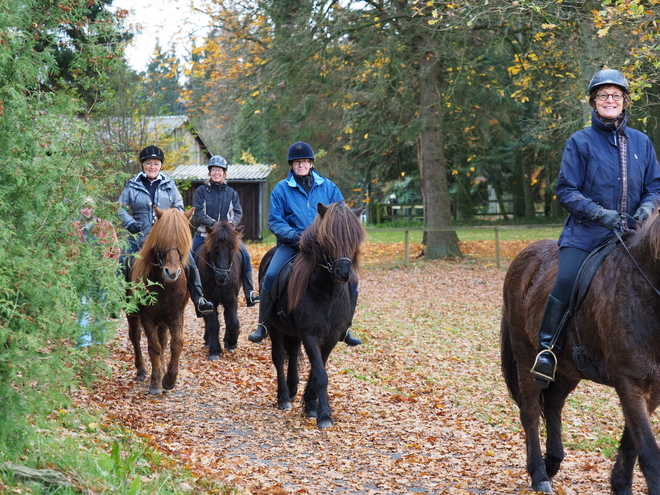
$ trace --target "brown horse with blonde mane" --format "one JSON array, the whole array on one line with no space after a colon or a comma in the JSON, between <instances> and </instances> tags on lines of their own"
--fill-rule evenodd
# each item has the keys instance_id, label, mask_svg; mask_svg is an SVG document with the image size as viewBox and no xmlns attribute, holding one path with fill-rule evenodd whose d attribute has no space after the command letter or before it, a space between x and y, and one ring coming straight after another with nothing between
<instances>
[{"instance_id":1,"label":"brown horse with blonde mane","mask_svg":"<svg viewBox=\"0 0 660 495\"><path fill-rule=\"evenodd\" d=\"M183 313L189 297L184 266L188 263L192 242L189 220L195 209L190 209L185 214L177 209L162 210L155 206L155 212L158 219L147 236L130 272L130 280L143 286L148 293L147 302L139 305L137 311L127 314L129 336L134 348L138 381L146 380L147 373L140 346L141 334L143 328L148 341L148 351L152 367L149 394L160 395L164 389L169 390L175 386L178 374L179 360L183 345ZM168 333L170 342L170 361L165 367L165 354L168 341Z\"/></svg>"},{"instance_id":2,"label":"brown horse with blonde mane","mask_svg":"<svg viewBox=\"0 0 660 495\"><path fill-rule=\"evenodd\" d=\"M558 471L564 456L561 434L562 409L568 396L582 379L590 379L615 388L626 421L610 480L612 493L616 495L631 495L634 466L638 460L650 495L660 495L660 449L655 439L650 417L660 403L660 271L660 217L653 215L641 229L623 237L624 244L618 244L596 271L587 293L577 311L571 315L566 328L566 343L558 357L558 366L555 379L546 390L537 387L530 372L539 346L538 332L545 304L557 274L558 249L556 241L539 241L525 248L512 262L505 277L501 332L502 369L508 389L520 410L520 419L526 435L527 467L534 491L553 495L551 480ZM545 418L546 434L546 454L542 455L539 433L540 417Z\"/></svg>"},{"instance_id":3,"label":"brown horse with blonde mane","mask_svg":"<svg viewBox=\"0 0 660 495\"><path fill-rule=\"evenodd\" d=\"M278 404L279 409L289 409L296 395L299 381L298 360L301 343L310 361L310 371L303 397L304 410L307 417L316 418L318 429L324 429L334 424L327 391L328 377L325 367L329 355L352 320L348 280L356 280L361 254L360 250L367 234L358 217L364 209L352 210L343 203L334 203L328 206L319 203L317 208L319 213L312 224L303 232L300 242L300 251L292 265L290 277L285 289L277 290L278 280L273 287L273 309L265 322L269 330L272 344L272 359L277 372ZM274 248L264 256L260 265L259 277L262 281L274 252ZM284 368L288 359L288 373Z\"/></svg>"}]
</instances>

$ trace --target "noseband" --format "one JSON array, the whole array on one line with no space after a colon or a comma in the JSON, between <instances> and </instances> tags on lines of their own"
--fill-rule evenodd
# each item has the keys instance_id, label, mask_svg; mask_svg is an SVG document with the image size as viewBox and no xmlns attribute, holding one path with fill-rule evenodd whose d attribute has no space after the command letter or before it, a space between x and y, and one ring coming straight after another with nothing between
<instances>
[{"instance_id":1,"label":"noseband","mask_svg":"<svg viewBox=\"0 0 660 495\"><path fill-rule=\"evenodd\" d=\"M153 266L157 266L158 268L163 269L163 260L166 255L171 251L176 250L179 254L179 263L181 263L183 259L183 255L181 253L178 248L174 247L171 248L163 252L158 252L156 253L157 263L152 263Z\"/></svg>"},{"instance_id":2,"label":"noseband","mask_svg":"<svg viewBox=\"0 0 660 495\"><path fill-rule=\"evenodd\" d=\"M334 270L337 264L343 262L348 262L351 266L352 270L352 262L351 258L347 257L342 257L336 260L332 259L333 258L327 256L326 253L323 253L324 261L326 263L319 263L319 266L325 269L332 274L334 274Z\"/></svg>"}]
</instances>

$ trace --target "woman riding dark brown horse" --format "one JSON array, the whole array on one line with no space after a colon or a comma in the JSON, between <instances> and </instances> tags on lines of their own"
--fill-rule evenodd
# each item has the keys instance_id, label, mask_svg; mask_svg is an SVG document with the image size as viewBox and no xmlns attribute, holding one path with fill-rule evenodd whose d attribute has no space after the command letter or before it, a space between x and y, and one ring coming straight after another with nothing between
<instances>
[{"instance_id":1,"label":"woman riding dark brown horse","mask_svg":"<svg viewBox=\"0 0 660 495\"><path fill-rule=\"evenodd\" d=\"M558 471L564 456L561 435L561 414L566 398L582 379L589 378L614 387L619 397L625 419L625 426L611 478L612 493L616 495L630 495L634 467L637 460L646 479L649 495L660 495L660 449L656 442L650 416L660 403L660 272L660 217L654 214L645 226L625 239L629 252L619 244L605 259L595 273L593 280L576 314L571 315L566 326L566 344L558 355L558 365L554 381L544 390L537 387L529 371L533 364L539 337L538 330L545 303L556 277L559 250L553 241L540 241L529 246L518 255L510 266L505 279L501 334L502 369L509 390L520 409L520 419L526 434L527 468L535 491L552 495L551 479ZM539 418L545 417L547 435L545 459L542 455L539 434ZM582 360L573 361L571 353L578 349Z\"/></svg>"}]
</instances>

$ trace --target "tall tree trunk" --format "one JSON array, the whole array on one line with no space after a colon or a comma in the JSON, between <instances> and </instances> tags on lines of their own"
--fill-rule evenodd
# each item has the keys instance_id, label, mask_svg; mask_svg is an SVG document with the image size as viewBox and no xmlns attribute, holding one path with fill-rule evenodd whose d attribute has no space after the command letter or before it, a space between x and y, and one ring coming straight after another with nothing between
<instances>
[{"instance_id":1,"label":"tall tree trunk","mask_svg":"<svg viewBox=\"0 0 660 495\"><path fill-rule=\"evenodd\" d=\"M441 89L442 73L431 38L423 35L416 39L418 52L419 72L419 117L423 125L417 141L417 150L421 187L423 198L425 227L432 228L450 227L452 225L449 193L448 188L442 131L443 114ZM461 256L456 231L428 231L426 235L425 259L434 259Z\"/></svg>"}]
</instances>

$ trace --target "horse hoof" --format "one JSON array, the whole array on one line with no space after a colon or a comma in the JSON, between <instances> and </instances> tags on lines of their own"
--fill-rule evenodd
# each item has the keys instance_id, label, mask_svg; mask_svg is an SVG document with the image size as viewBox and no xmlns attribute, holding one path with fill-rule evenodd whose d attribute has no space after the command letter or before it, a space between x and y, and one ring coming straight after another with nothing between
<instances>
[{"instance_id":1,"label":"horse hoof","mask_svg":"<svg viewBox=\"0 0 660 495\"><path fill-rule=\"evenodd\" d=\"M208 358L209 361L218 361L220 359L220 355L218 354L210 354Z\"/></svg>"},{"instance_id":2,"label":"horse hoof","mask_svg":"<svg viewBox=\"0 0 660 495\"><path fill-rule=\"evenodd\" d=\"M314 410L309 410L311 411L306 411L305 415L307 418L311 418L313 419L317 418L317 412Z\"/></svg>"},{"instance_id":3,"label":"horse hoof","mask_svg":"<svg viewBox=\"0 0 660 495\"><path fill-rule=\"evenodd\" d=\"M236 348L236 347L229 348L225 347L225 351L231 354L233 354Z\"/></svg>"},{"instance_id":4,"label":"horse hoof","mask_svg":"<svg viewBox=\"0 0 660 495\"><path fill-rule=\"evenodd\" d=\"M540 483L539 482L538 487L534 488L535 492L544 494L549 495L553 495L554 493L552 489L551 482L549 481L544 481Z\"/></svg>"},{"instance_id":5,"label":"horse hoof","mask_svg":"<svg viewBox=\"0 0 660 495\"><path fill-rule=\"evenodd\" d=\"M146 381L147 377L147 375L145 374L138 374L136 378L137 378L137 381Z\"/></svg>"},{"instance_id":6,"label":"horse hoof","mask_svg":"<svg viewBox=\"0 0 660 495\"><path fill-rule=\"evenodd\" d=\"M334 422L330 419L325 419L327 420L322 420L317 422L317 428L323 430L333 426Z\"/></svg>"},{"instance_id":7,"label":"horse hoof","mask_svg":"<svg viewBox=\"0 0 660 495\"><path fill-rule=\"evenodd\" d=\"M287 401L279 403L278 404L278 408L281 410L287 410L292 408L292 406L291 402Z\"/></svg>"},{"instance_id":8,"label":"horse hoof","mask_svg":"<svg viewBox=\"0 0 660 495\"><path fill-rule=\"evenodd\" d=\"M149 393L152 395L161 395L162 393L162 389L157 387L150 387L149 389Z\"/></svg>"}]
</instances>

